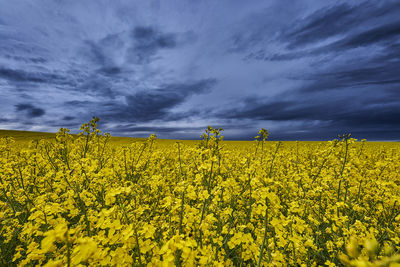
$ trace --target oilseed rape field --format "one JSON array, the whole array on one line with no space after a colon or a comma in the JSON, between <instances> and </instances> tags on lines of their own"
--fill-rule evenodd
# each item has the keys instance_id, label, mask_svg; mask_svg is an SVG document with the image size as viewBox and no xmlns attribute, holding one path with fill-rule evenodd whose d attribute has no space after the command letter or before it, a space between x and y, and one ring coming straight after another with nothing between
<instances>
[{"instance_id":1,"label":"oilseed rape field","mask_svg":"<svg viewBox=\"0 0 400 267\"><path fill-rule=\"evenodd\" d=\"M0 141L0 266L400 266L400 147L398 143L357 141L348 134L327 142L282 142L268 141L268 132L262 128L253 142L223 141L222 129L207 128L199 141L183 141L159 140L153 135L146 139L118 139L99 131L96 118L82 126L80 134L72 135L68 129L61 128L57 135L39 139L35 138L3 137Z\"/></svg>"}]
</instances>

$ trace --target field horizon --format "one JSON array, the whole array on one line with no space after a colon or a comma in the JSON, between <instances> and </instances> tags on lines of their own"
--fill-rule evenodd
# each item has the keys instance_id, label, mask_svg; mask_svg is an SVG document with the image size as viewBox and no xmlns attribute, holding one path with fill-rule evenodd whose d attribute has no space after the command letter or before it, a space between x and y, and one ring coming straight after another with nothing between
<instances>
[{"instance_id":1,"label":"field horizon","mask_svg":"<svg viewBox=\"0 0 400 267\"><path fill-rule=\"evenodd\" d=\"M0 138L8 137L13 137L17 141L25 141L30 138L37 139L48 139L55 138L57 132L28 131L30 130L16 130L0 129ZM146 138L140 137L111 135L112 139L116 141L124 143L128 143L132 141L146 140ZM285 142L297 142L295 141L304 142L325 142L334 140L335 139L319 140L304 140L298 139L300 140L267 140L274 142L280 141ZM159 138L157 137L158 140L169 141L200 141L200 139L181 139ZM252 142L255 140L231 139L227 138L226 139L224 135L224 142ZM379 142L390 143L399 143L399 140L367 140L368 142L381 143ZM72 134L73 136L77 136L77 134ZM363 139L358 139L356 140L360 141Z\"/></svg>"}]
</instances>

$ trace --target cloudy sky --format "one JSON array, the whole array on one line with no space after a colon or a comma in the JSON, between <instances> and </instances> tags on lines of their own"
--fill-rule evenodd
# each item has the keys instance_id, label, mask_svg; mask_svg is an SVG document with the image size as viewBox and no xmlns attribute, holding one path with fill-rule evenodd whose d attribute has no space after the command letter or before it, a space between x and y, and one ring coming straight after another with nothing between
<instances>
[{"instance_id":1,"label":"cloudy sky","mask_svg":"<svg viewBox=\"0 0 400 267\"><path fill-rule=\"evenodd\" d=\"M0 129L55 131L62 126L75 130L94 115L100 117L102 129L114 135L129 136L146 136L155 132L160 138L197 139L207 125L225 128L226 139L250 139L262 127L270 129L272 139L293 140L324 140L336 138L337 134L352 132L354 137L375 140L400 140L400 1L344 1L294 0L244 1L238 0L180 1L84 0L80 1L60 0L0 0Z\"/></svg>"}]
</instances>

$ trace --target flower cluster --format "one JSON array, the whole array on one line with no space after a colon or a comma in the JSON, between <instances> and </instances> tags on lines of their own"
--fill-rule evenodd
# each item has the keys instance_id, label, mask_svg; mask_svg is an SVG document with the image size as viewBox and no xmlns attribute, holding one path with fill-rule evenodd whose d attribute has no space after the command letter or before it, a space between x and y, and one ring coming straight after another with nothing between
<instances>
[{"instance_id":1,"label":"flower cluster","mask_svg":"<svg viewBox=\"0 0 400 267\"><path fill-rule=\"evenodd\" d=\"M321 265L384 266L400 262L398 254L400 247L400 145L392 143L359 142L348 135L329 142L267 142L268 132L262 129L254 142L223 141L222 129L207 128L201 141L171 141L157 140L155 136L123 145L98 129L96 118L82 126L80 135L72 135L68 129L60 129L55 138L31 142L30 146L19 145L10 138L0 140L0 265L89 266L203 266L317 266Z\"/></svg>"}]
</instances>

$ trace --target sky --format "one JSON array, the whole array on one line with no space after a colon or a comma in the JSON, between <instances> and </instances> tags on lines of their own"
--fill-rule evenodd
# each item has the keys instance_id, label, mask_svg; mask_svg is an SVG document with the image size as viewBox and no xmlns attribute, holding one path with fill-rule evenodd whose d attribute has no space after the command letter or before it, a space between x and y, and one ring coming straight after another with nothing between
<instances>
[{"instance_id":1,"label":"sky","mask_svg":"<svg viewBox=\"0 0 400 267\"><path fill-rule=\"evenodd\" d=\"M191 1L75 0L0 0L0 129L26 130L56 132L61 126L77 132L81 124L96 116L100 118L100 129L117 136L147 137L154 132L159 138L184 139L198 139L207 126L223 127L225 139L251 140L261 127L268 129L272 140L331 140L344 133L351 133L355 138L373 140L400 140L400 0L367 1L271 0L266 1L218 0Z\"/></svg>"}]
</instances>

